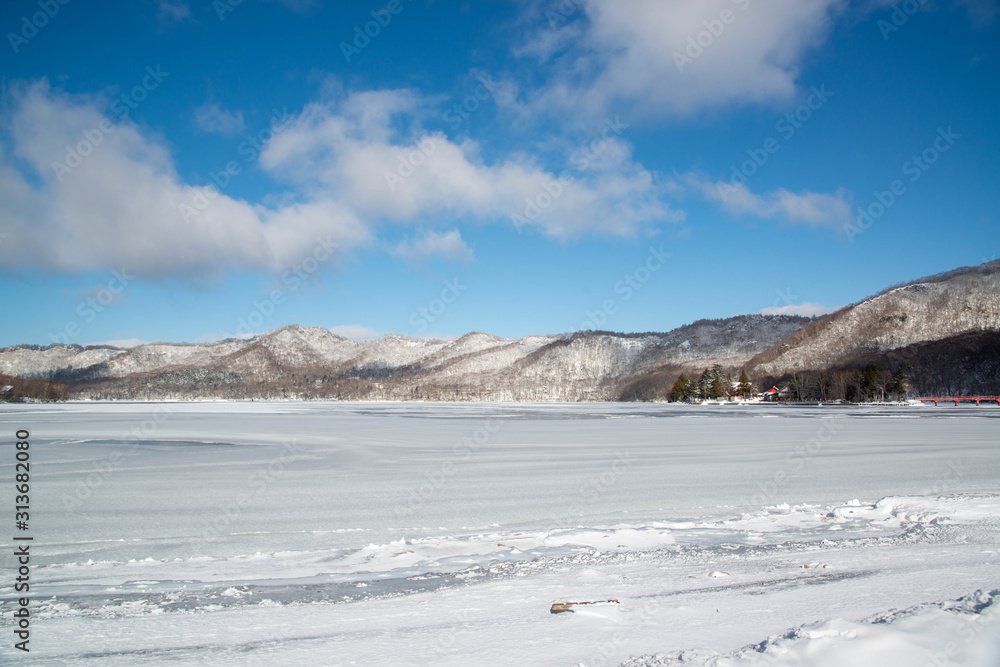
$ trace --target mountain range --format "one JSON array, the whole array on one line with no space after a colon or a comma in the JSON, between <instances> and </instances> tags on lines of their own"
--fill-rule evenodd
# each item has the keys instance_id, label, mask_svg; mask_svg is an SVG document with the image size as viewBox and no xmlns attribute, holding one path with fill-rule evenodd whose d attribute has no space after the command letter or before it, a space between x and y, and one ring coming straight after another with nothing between
<instances>
[{"instance_id":1,"label":"mountain range","mask_svg":"<svg viewBox=\"0 0 1000 667\"><path fill-rule=\"evenodd\" d=\"M1000 394L1000 260L901 284L821 318L780 315L745 315L715 320L701 320L665 333L619 333L596 331L508 339L477 332L449 340L411 338L393 334L369 341L353 341L318 327L287 326L247 339L231 339L205 344L152 343L126 349L103 345L19 345L0 349L0 374L64 384L71 398L153 400L165 399L334 398L349 400L458 400L527 401L662 400L680 373L695 374L712 365L737 374L744 368L760 385L811 372L820 384L828 374L855 372L868 364L907 374L916 393L991 389Z\"/></svg>"}]
</instances>

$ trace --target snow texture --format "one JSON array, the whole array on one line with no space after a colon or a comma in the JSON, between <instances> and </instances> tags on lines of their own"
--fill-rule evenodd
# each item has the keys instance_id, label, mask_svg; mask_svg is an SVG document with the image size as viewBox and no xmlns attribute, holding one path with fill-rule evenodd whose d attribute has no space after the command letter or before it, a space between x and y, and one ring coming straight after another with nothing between
<instances>
[{"instance_id":1,"label":"snow texture","mask_svg":"<svg viewBox=\"0 0 1000 667\"><path fill-rule=\"evenodd\" d=\"M631 667L669 665L960 665L984 667L1000 665L1000 449L1000 409L993 406L822 408L586 404L204 403L0 405L4 431L32 431L32 653L24 656L7 641L0 645L0 663L16 665L627 665ZM9 577L0 582L0 618L9 626L13 588ZM620 600L551 615L553 601Z\"/></svg>"}]
</instances>

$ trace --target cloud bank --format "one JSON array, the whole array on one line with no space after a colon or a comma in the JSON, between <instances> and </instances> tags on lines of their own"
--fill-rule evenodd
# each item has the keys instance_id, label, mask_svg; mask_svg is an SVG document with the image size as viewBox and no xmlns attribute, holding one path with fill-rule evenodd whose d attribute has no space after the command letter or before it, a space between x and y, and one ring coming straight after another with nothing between
<instances>
[{"instance_id":1,"label":"cloud bank","mask_svg":"<svg viewBox=\"0 0 1000 667\"><path fill-rule=\"evenodd\" d=\"M0 227L7 236L0 246L0 269L35 267L59 273L122 268L144 279L215 276L230 270L279 271L311 254L319 243L337 258L375 240L385 225L408 225L421 231L388 250L414 266L431 257L469 263L474 255L461 236L460 224L500 224L558 239L592 235L637 236L686 217L670 198L679 188L697 192L730 213L817 227L836 227L849 217L849 193L777 190L763 194L697 177L667 180L636 161L615 110L628 107L636 116L669 117L715 108L786 101L795 95L799 64L809 49L822 42L845 3L841 0L708 0L699 3L650 0L581 0L559 4L559 13L540 24L514 52L541 73L534 87L521 92L508 80L492 94L495 105L530 125L547 117L572 118L554 144L580 141L585 148L558 159L536 147L489 154L475 141L428 130L422 125L438 100L411 89L353 90L332 86L287 119L248 167L262 169L278 186L255 203L180 177L165 139L124 117L111 120L108 101L100 96L70 96L42 80L9 84L2 114L3 138L0 142ZM207 103L192 112L198 129L230 136L246 129L242 112ZM175 19L184 18L184 2L159 2L158 7ZM309 10L313 2L285 0L294 9ZM589 135L595 117L607 124Z\"/></svg>"},{"instance_id":2,"label":"cloud bank","mask_svg":"<svg viewBox=\"0 0 1000 667\"><path fill-rule=\"evenodd\" d=\"M320 198L279 208L269 208L226 196L208 187L185 184L176 172L168 148L127 119L115 122L103 113L105 105L100 99L70 96L52 89L45 81L16 85L9 91L11 112L4 120L11 145L0 145L0 194L6 204L0 210L0 226L9 236L0 247L0 268L39 267L61 273L120 268L143 278L212 276L229 269L257 269L276 272L309 254L320 240L342 252L369 241L370 231L353 212L336 202ZM201 196L209 202L194 220L185 221L180 208Z\"/></svg>"},{"instance_id":3,"label":"cloud bank","mask_svg":"<svg viewBox=\"0 0 1000 667\"><path fill-rule=\"evenodd\" d=\"M517 52L546 64L551 77L547 85L531 98L534 106L549 110L584 109L598 116L623 105L652 116L690 114L706 108L789 99L794 95L801 56L822 42L845 3L841 0L704 0L700 2L664 2L660 0L580 0L544 10L547 25L530 34L525 44Z\"/></svg>"}]
</instances>

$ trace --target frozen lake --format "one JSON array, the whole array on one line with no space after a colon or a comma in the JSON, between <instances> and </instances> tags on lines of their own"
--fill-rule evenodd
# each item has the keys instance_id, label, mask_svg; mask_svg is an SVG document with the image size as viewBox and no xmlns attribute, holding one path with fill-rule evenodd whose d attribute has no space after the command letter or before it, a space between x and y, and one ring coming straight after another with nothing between
<instances>
[{"instance_id":1,"label":"frozen lake","mask_svg":"<svg viewBox=\"0 0 1000 667\"><path fill-rule=\"evenodd\" d=\"M434 665L606 665L731 664L932 664L939 652L953 665L1000 665L1000 526L1000 407L840 407L354 403L0 404L7 463L12 471L15 430L31 431L32 636L30 657L13 649L8 626L0 658L13 664ZM609 600L619 603L579 607L574 614L549 614L553 600ZM13 574L0 581L4 626L10 623Z\"/></svg>"}]
</instances>

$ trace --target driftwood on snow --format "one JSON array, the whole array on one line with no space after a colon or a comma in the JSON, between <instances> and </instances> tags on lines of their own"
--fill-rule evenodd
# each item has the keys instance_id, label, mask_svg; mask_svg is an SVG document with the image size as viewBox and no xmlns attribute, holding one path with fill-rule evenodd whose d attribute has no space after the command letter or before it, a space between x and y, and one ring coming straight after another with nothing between
<instances>
[{"instance_id":1,"label":"driftwood on snow","mask_svg":"<svg viewBox=\"0 0 1000 667\"><path fill-rule=\"evenodd\" d=\"M550 613L555 614L568 612L573 613L572 607L582 605L611 604L619 604L619 601L615 599L608 599L608 600L573 602L554 602L551 607Z\"/></svg>"}]
</instances>

